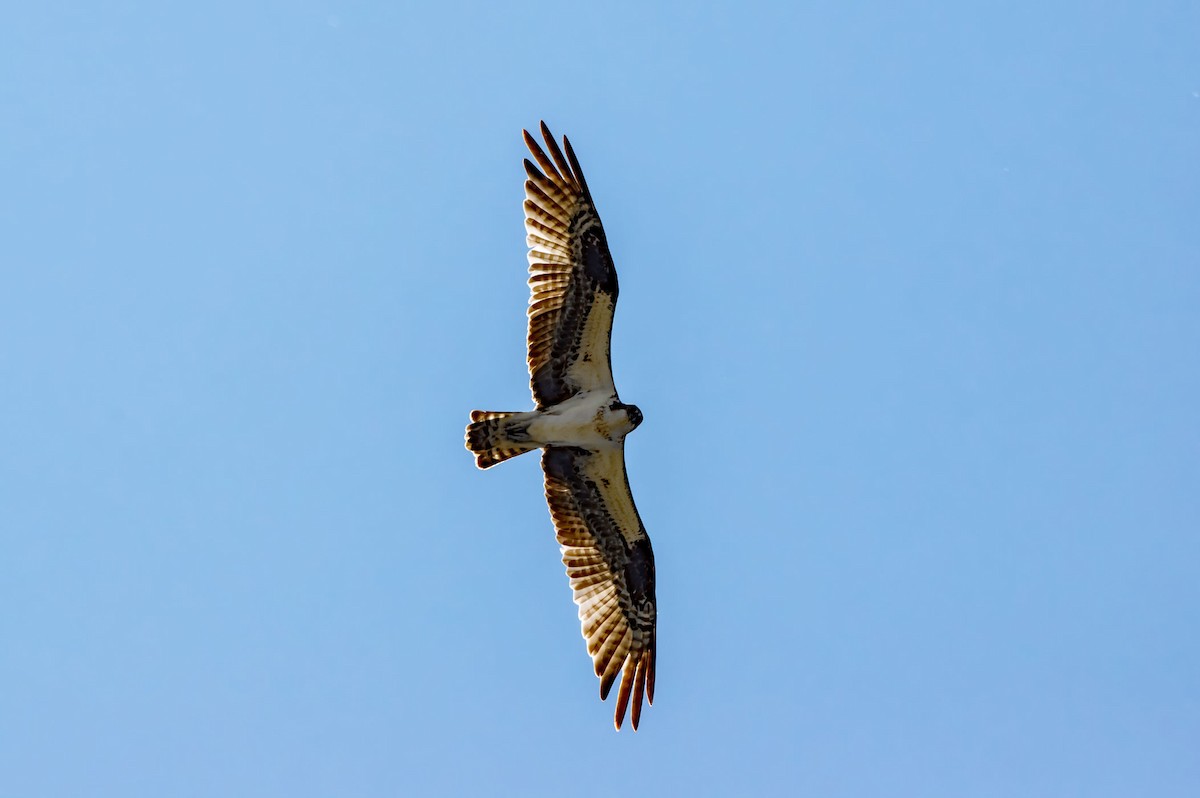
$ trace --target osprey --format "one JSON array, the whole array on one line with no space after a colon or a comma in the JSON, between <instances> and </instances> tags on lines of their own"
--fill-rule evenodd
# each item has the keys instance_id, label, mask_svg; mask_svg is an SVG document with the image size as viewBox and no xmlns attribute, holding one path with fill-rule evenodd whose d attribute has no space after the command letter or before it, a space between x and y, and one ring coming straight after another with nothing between
<instances>
[{"instance_id":1,"label":"osprey","mask_svg":"<svg viewBox=\"0 0 1200 798\"><path fill-rule=\"evenodd\" d=\"M529 250L528 366L536 409L528 412L472 411L465 442L482 470L528 451L541 448L546 497L596 675L600 678L600 696L603 701L621 674L613 721L619 731L632 695L632 727L637 730L644 696L653 703L656 642L655 568L650 542L633 501L625 467L624 438L644 419L638 407L622 403L614 386L610 358L611 329L618 292L617 276L602 226L573 149L565 136L561 151L544 122L540 128L550 156L526 130L524 139L538 166L525 159L525 225Z\"/></svg>"}]
</instances>

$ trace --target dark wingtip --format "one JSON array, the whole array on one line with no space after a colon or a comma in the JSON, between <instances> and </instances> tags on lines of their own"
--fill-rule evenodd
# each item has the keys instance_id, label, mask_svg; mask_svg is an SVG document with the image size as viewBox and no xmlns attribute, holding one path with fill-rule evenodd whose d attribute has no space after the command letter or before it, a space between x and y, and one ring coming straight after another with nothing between
<instances>
[{"instance_id":1,"label":"dark wingtip","mask_svg":"<svg viewBox=\"0 0 1200 798\"><path fill-rule=\"evenodd\" d=\"M611 673L600 682L600 699L605 702L615 681L616 677L620 672L619 670Z\"/></svg>"},{"instance_id":2,"label":"dark wingtip","mask_svg":"<svg viewBox=\"0 0 1200 798\"><path fill-rule=\"evenodd\" d=\"M646 696L649 704L653 705L654 698L655 678L656 656L656 646L651 646L650 655L646 678Z\"/></svg>"},{"instance_id":3,"label":"dark wingtip","mask_svg":"<svg viewBox=\"0 0 1200 798\"><path fill-rule=\"evenodd\" d=\"M633 699L631 717L632 729L636 731L639 723L644 693L647 667L647 659L644 654L638 661L635 676L635 681L633 689Z\"/></svg>"},{"instance_id":4,"label":"dark wingtip","mask_svg":"<svg viewBox=\"0 0 1200 798\"><path fill-rule=\"evenodd\" d=\"M564 134L563 139L564 148L572 173L584 195L591 201L590 196L590 192L577 158L568 138Z\"/></svg>"},{"instance_id":5,"label":"dark wingtip","mask_svg":"<svg viewBox=\"0 0 1200 798\"><path fill-rule=\"evenodd\" d=\"M523 130L524 139L527 147L536 160L541 169L541 173L556 182L562 178L560 171L568 168L566 160L558 156L552 158L548 156L542 146L527 130ZM541 122L541 129L553 156L558 150L554 145L553 139L549 134L544 122ZM526 170L528 175L530 164L526 161Z\"/></svg>"},{"instance_id":6,"label":"dark wingtip","mask_svg":"<svg viewBox=\"0 0 1200 798\"><path fill-rule=\"evenodd\" d=\"M558 174L568 182L574 185L578 184L573 173L571 164L560 149L547 125L543 120L540 124L540 130L544 138L549 156L552 160Z\"/></svg>"},{"instance_id":7,"label":"dark wingtip","mask_svg":"<svg viewBox=\"0 0 1200 798\"><path fill-rule=\"evenodd\" d=\"M634 663L626 661L617 697L614 718L616 729L619 731L624 720L628 706L635 673Z\"/></svg>"}]
</instances>

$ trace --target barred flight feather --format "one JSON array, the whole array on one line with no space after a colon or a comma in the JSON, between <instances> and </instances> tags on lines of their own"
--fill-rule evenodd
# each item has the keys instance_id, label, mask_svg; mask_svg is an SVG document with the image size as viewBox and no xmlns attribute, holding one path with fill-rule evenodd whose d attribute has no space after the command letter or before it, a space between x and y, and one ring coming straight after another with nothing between
<instances>
[{"instance_id":1,"label":"barred flight feather","mask_svg":"<svg viewBox=\"0 0 1200 798\"><path fill-rule=\"evenodd\" d=\"M553 405L585 389L606 388L614 391L609 356L612 318L617 290L617 279L601 225L569 142L564 141L569 158L563 154L543 123L542 130L546 151L526 132L526 142L540 169L526 160L525 208L530 279L528 359L533 397L539 408Z\"/></svg>"},{"instance_id":2,"label":"barred flight feather","mask_svg":"<svg viewBox=\"0 0 1200 798\"><path fill-rule=\"evenodd\" d=\"M547 499L558 534L563 559L578 608L582 632L597 675L601 678L601 697L605 698L619 670L625 668L614 714L614 723L619 730L633 695L632 722L636 730L654 646L656 615L654 603L653 558L625 477L623 452L604 453L575 449L548 447L543 457ZM638 670L643 669L642 678L636 678Z\"/></svg>"}]
</instances>

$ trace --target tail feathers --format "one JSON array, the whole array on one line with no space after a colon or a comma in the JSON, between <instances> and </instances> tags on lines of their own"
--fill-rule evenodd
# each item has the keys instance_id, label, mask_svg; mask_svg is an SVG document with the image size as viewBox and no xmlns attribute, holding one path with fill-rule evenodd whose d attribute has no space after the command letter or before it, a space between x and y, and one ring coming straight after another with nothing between
<instances>
[{"instance_id":1,"label":"tail feathers","mask_svg":"<svg viewBox=\"0 0 1200 798\"><path fill-rule=\"evenodd\" d=\"M526 430L528 425L519 419L513 419L524 414L516 412L494 412L475 410L471 413L472 423L466 427L466 448L475 454L477 467L485 469L528 451L539 448L537 444L529 442Z\"/></svg>"}]
</instances>

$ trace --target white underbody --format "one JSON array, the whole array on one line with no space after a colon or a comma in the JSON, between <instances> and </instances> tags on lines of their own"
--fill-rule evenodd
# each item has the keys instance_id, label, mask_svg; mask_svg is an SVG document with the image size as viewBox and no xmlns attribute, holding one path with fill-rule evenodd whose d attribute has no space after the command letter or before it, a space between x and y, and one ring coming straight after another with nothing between
<instances>
[{"instance_id":1,"label":"white underbody","mask_svg":"<svg viewBox=\"0 0 1200 798\"><path fill-rule=\"evenodd\" d=\"M578 394L554 406L530 413L532 419L528 426L528 433L531 440L541 446L575 446L593 450L599 450L620 447L627 433L633 429L633 425L626 411L622 409L612 410L611 405L618 400L616 396L606 391L591 391Z\"/></svg>"}]
</instances>

